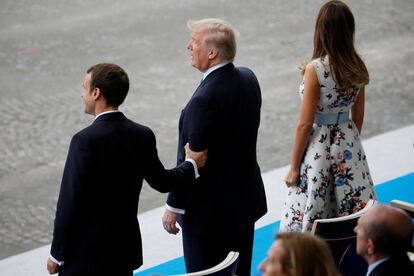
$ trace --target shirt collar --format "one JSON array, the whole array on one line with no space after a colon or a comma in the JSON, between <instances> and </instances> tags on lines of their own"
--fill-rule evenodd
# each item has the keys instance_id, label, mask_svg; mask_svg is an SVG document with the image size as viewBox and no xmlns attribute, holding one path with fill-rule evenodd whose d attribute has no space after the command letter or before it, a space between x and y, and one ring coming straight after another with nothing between
<instances>
[{"instance_id":1,"label":"shirt collar","mask_svg":"<svg viewBox=\"0 0 414 276\"><path fill-rule=\"evenodd\" d=\"M94 121L99 117L105 114L114 113L121 112L118 110L112 110L108 111L102 112L95 116Z\"/></svg>"},{"instance_id":2,"label":"shirt collar","mask_svg":"<svg viewBox=\"0 0 414 276\"><path fill-rule=\"evenodd\" d=\"M373 263L368 266L367 274L365 275L369 276L370 274L377 266L386 261L391 258L389 257L385 257L385 258L378 260L377 261Z\"/></svg>"},{"instance_id":3,"label":"shirt collar","mask_svg":"<svg viewBox=\"0 0 414 276\"><path fill-rule=\"evenodd\" d=\"M231 62L222 62L224 63L220 63L213 66L206 70L203 74L203 80L212 72L215 70L216 70L226 65Z\"/></svg>"}]
</instances>

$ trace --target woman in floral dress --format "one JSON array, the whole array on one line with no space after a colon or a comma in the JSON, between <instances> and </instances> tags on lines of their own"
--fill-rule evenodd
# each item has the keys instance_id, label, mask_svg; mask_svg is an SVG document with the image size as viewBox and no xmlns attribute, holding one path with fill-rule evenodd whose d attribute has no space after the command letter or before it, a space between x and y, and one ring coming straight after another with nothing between
<instances>
[{"instance_id":1,"label":"woman in floral dress","mask_svg":"<svg viewBox=\"0 0 414 276\"><path fill-rule=\"evenodd\" d=\"M281 219L280 231L311 231L313 220L321 218L328 218L352 214L362 209L371 198L376 198L365 154L361 144L360 137L363 122L365 85L369 83L369 75L365 65L354 48L354 19L352 13L347 5L340 1L329 1L321 7L315 27L313 56L311 61L302 69L303 81L300 87L300 92L302 99L292 152L292 157L289 171L284 181L288 187L288 193Z\"/></svg>"}]
</instances>

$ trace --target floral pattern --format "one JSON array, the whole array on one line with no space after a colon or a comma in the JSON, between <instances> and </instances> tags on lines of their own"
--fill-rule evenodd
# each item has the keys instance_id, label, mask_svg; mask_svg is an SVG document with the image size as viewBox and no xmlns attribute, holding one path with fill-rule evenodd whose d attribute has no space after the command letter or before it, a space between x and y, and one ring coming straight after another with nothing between
<instances>
[{"instance_id":1,"label":"floral pattern","mask_svg":"<svg viewBox=\"0 0 414 276\"><path fill-rule=\"evenodd\" d=\"M322 125L314 124L301 164L300 179L297 185L289 188L287 197L282 214L280 231L310 231L314 220L322 218L327 218L348 215L363 209L369 199L376 198L370 173L365 154L362 147L358 131L352 120L340 124ZM344 91L340 91L330 73L329 62L327 58L321 58L313 61L317 74L320 87L320 94L317 106L317 111L326 114L332 114L349 111L355 103L359 90L356 86ZM299 90L302 97L304 92L304 83L302 83Z\"/></svg>"}]
</instances>

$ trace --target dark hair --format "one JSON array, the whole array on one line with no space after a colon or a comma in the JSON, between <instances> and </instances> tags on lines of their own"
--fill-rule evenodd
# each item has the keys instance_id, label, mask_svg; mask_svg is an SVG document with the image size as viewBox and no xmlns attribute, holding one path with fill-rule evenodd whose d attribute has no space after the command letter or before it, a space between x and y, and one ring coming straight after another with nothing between
<instances>
[{"instance_id":1,"label":"dark hair","mask_svg":"<svg viewBox=\"0 0 414 276\"><path fill-rule=\"evenodd\" d=\"M376 248L385 254L392 256L407 252L411 245L413 233L413 228L410 221L410 227L409 231L399 231L399 228L389 223L384 223L384 221L378 221L374 220L367 224L364 228L364 230L366 237L372 240Z\"/></svg>"},{"instance_id":2,"label":"dark hair","mask_svg":"<svg viewBox=\"0 0 414 276\"><path fill-rule=\"evenodd\" d=\"M355 86L362 86L369 83L369 75L366 66L354 48L354 40L355 24L353 15L349 7L345 3L335 0L326 2L320 9L315 26L313 59L319 58L328 55L330 67L339 89L343 90Z\"/></svg>"},{"instance_id":3,"label":"dark hair","mask_svg":"<svg viewBox=\"0 0 414 276\"><path fill-rule=\"evenodd\" d=\"M126 97L129 89L129 79L127 73L119 66L115 64L105 63L101 63L93 66L88 69L86 73L91 73L91 78L90 91L98 87L106 101L107 105L117 107L121 105Z\"/></svg>"}]
</instances>

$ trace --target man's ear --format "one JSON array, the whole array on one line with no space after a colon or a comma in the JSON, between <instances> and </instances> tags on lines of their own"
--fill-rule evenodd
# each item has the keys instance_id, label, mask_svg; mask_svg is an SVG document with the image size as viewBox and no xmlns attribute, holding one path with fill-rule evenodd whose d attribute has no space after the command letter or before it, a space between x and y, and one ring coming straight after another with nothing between
<instances>
[{"instance_id":1,"label":"man's ear","mask_svg":"<svg viewBox=\"0 0 414 276\"><path fill-rule=\"evenodd\" d=\"M367 252L369 255L373 255L376 251L375 245L372 239L368 239L367 242Z\"/></svg>"},{"instance_id":2,"label":"man's ear","mask_svg":"<svg viewBox=\"0 0 414 276\"><path fill-rule=\"evenodd\" d=\"M213 48L212 47L209 51L209 53L208 57L210 60L214 60L218 55L218 53L219 53L217 49Z\"/></svg>"},{"instance_id":3,"label":"man's ear","mask_svg":"<svg viewBox=\"0 0 414 276\"><path fill-rule=\"evenodd\" d=\"M101 95L101 92L99 88L97 87L95 87L92 92L92 96L94 100L98 100Z\"/></svg>"}]
</instances>

